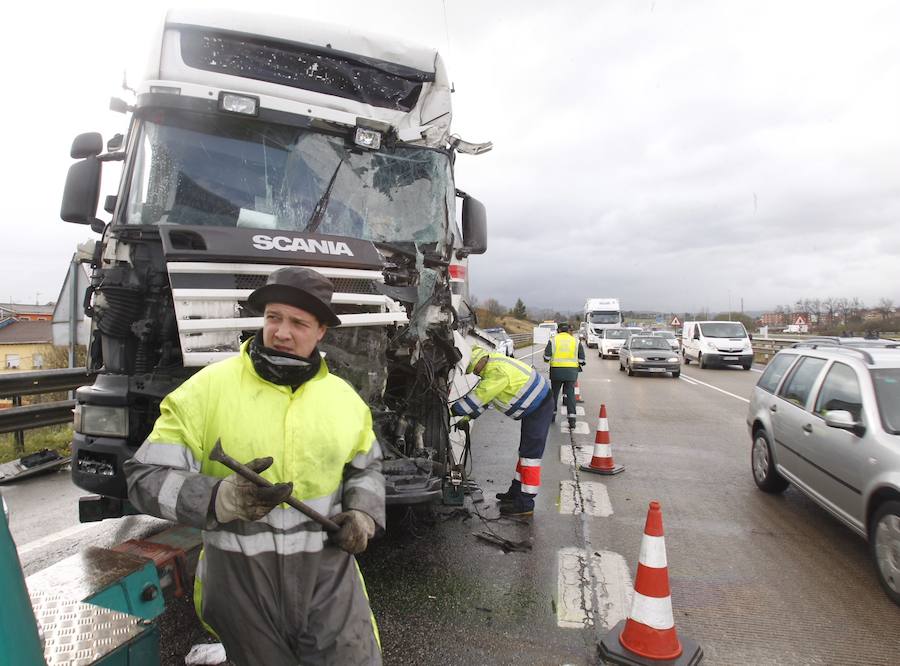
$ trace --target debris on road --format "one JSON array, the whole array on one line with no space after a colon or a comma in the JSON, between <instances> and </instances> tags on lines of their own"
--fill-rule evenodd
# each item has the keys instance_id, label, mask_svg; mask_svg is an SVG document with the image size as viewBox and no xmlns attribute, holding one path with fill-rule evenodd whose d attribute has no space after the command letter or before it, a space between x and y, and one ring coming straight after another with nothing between
<instances>
[{"instance_id":1,"label":"debris on road","mask_svg":"<svg viewBox=\"0 0 900 666\"><path fill-rule=\"evenodd\" d=\"M57 452L50 449L44 449L4 464L0 464L0 484L55 470L70 462L72 458L60 456Z\"/></svg>"},{"instance_id":2,"label":"debris on road","mask_svg":"<svg viewBox=\"0 0 900 666\"><path fill-rule=\"evenodd\" d=\"M188 654L185 656L184 663L190 666L213 666L225 663L227 659L224 647L221 643L210 643L194 645Z\"/></svg>"}]
</instances>

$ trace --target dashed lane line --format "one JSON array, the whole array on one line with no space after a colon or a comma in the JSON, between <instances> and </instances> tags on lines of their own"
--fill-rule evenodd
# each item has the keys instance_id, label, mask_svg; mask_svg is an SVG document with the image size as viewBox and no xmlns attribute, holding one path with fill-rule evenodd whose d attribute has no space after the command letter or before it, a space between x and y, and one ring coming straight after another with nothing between
<instances>
[{"instance_id":1,"label":"dashed lane line","mask_svg":"<svg viewBox=\"0 0 900 666\"><path fill-rule=\"evenodd\" d=\"M576 489L576 483L571 480L564 480L560 481L559 510L561 514L574 515L583 512L589 515L599 517L607 517L613 515L613 510L610 498L606 487L603 483L595 482L581 482Z\"/></svg>"},{"instance_id":2,"label":"dashed lane line","mask_svg":"<svg viewBox=\"0 0 900 666\"><path fill-rule=\"evenodd\" d=\"M680 377L681 379L690 383L701 385L737 399L749 404L751 400L735 394L707 383L699 380L694 377L687 376L682 373Z\"/></svg>"},{"instance_id":3,"label":"dashed lane line","mask_svg":"<svg viewBox=\"0 0 900 666\"><path fill-rule=\"evenodd\" d=\"M572 433L577 434L590 434L589 427L587 423L583 421L576 421L575 427L574 429L570 429L567 422L564 420L560 425L560 432L564 434L568 434Z\"/></svg>"},{"instance_id":4,"label":"dashed lane line","mask_svg":"<svg viewBox=\"0 0 900 666\"><path fill-rule=\"evenodd\" d=\"M627 562L620 554L610 551L598 551L590 554L584 549L576 547L565 547L558 552L558 579L557 624L563 628L603 627L608 629L627 617L633 598L633 586ZM593 577L601 588L596 596L584 585L584 577ZM594 602L595 596L598 600L596 613Z\"/></svg>"}]
</instances>

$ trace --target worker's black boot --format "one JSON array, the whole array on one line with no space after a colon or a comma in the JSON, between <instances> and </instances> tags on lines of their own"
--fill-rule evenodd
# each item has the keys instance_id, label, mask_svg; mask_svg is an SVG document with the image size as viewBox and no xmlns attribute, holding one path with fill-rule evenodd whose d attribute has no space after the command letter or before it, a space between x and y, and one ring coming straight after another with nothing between
<instances>
[{"instance_id":1,"label":"worker's black boot","mask_svg":"<svg viewBox=\"0 0 900 666\"><path fill-rule=\"evenodd\" d=\"M518 480L513 480L510 485L510 489L505 492L496 494L496 498L502 503L512 502L521 495L521 482Z\"/></svg>"},{"instance_id":2,"label":"worker's black boot","mask_svg":"<svg viewBox=\"0 0 900 666\"><path fill-rule=\"evenodd\" d=\"M528 517L533 515L535 506L534 495L525 494L521 494L512 501L507 503L501 503L499 510L501 515L520 517Z\"/></svg>"},{"instance_id":3,"label":"worker's black boot","mask_svg":"<svg viewBox=\"0 0 900 666\"><path fill-rule=\"evenodd\" d=\"M568 421L568 426L570 431L574 431L576 426L576 419L574 418L569 418Z\"/></svg>"}]
</instances>

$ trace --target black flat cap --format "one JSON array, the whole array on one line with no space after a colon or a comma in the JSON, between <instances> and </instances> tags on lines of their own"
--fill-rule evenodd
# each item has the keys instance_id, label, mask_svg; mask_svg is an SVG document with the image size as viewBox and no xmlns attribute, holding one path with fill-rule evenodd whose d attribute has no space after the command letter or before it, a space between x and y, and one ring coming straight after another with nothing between
<instances>
[{"instance_id":1,"label":"black flat cap","mask_svg":"<svg viewBox=\"0 0 900 666\"><path fill-rule=\"evenodd\" d=\"M285 267L270 274L266 285L253 291L250 295L248 301L252 309L262 313L268 303L279 303L293 306L311 313L323 324L332 327L341 325L341 321L331 308L331 301L333 293L333 285L330 280L312 269L301 267Z\"/></svg>"}]
</instances>

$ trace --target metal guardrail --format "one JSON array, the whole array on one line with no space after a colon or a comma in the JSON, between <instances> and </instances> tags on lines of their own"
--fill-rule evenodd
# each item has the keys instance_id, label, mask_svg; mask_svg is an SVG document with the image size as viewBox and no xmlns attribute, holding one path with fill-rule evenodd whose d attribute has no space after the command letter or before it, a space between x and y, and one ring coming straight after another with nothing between
<instances>
[{"instance_id":1,"label":"metal guardrail","mask_svg":"<svg viewBox=\"0 0 900 666\"><path fill-rule=\"evenodd\" d=\"M529 333L519 333L515 334L510 334L510 338L513 340L514 344L517 348L529 344L533 341L533 334Z\"/></svg>"},{"instance_id":2,"label":"metal guardrail","mask_svg":"<svg viewBox=\"0 0 900 666\"><path fill-rule=\"evenodd\" d=\"M72 368L0 374L0 397L12 398L14 407L0 410L0 433L16 432L16 451L24 454L24 431L30 429L72 421L75 400L67 400L25 405L21 404L21 396L72 390L92 382L95 375L84 368Z\"/></svg>"}]
</instances>

